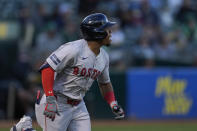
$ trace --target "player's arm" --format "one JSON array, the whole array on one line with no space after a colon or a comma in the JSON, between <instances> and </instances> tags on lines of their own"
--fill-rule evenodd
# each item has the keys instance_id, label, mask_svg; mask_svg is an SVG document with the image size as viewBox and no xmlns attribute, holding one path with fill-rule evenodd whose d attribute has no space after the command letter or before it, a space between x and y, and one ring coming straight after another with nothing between
<instances>
[{"instance_id":1,"label":"player's arm","mask_svg":"<svg viewBox=\"0 0 197 131\"><path fill-rule=\"evenodd\" d=\"M112 112L116 115L115 119L120 120L118 119L123 119L124 117L124 113L123 109L119 106L116 100L113 89L111 82L107 82L109 83L99 83L99 86L101 94L106 101L110 106L112 110Z\"/></svg>"},{"instance_id":2,"label":"player's arm","mask_svg":"<svg viewBox=\"0 0 197 131\"><path fill-rule=\"evenodd\" d=\"M54 82L55 71L56 73L60 72L67 66L72 64L75 56L77 54L70 52L73 46L67 45L63 45L60 47L55 51L47 58L45 63L41 66L39 71L41 72L42 78L42 83L44 91L46 96L54 96L53 88Z\"/></svg>"},{"instance_id":3,"label":"player's arm","mask_svg":"<svg viewBox=\"0 0 197 131\"><path fill-rule=\"evenodd\" d=\"M114 92L112 86L111 82L107 83L102 84L104 83L99 83L99 86L101 94L108 104L112 107L113 107L113 103L116 101L115 98Z\"/></svg>"},{"instance_id":4,"label":"player's arm","mask_svg":"<svg viewBox=\"0 0 197 131\"><path fill-rule=\"evenodd\" d=\"M54 80L54 76L55 72L46 61L40 68L41 76L43 89L46 96L46 104L45 109L43 113L45 116L49 118L53 121L55 119L55 115L58 114L59 116L59 112L58 112L56 99L54 95L53 88Z\"/></svg>"},{"instance_id":5,"label":"player's arm","mask_svg":"<svg viewBox=\"0 0 197 131\"><path fill-rule=\"evenodd\" d=\"M112 85L110 81L109 72L109 58L107 54L106 55L106 64L104 69L100 75L98 76L97 80L99 85L100 91L103 97L107 102L110 106L112 110L112 112L116 115L115 119L123 119L124 117L124 113L123 109L119 106L115 98L115 97Z\"/></svg>"},{"instance_id":6,"label":"player's arm","mask_svg":"<svg viewBox=\"0 0 197 131\"><path fill-rule=\"evenodd\" d=\"M42 78L42 83L43 87L46 97L46 106L44 111L44 115L47 117L49 117L52 121L55 119L55 115L57 114L59 115L57 107L57 104L56 99L54 95L53 88L54 84L54 80L55 72L59 73L60 72L67 66L73 64L74 58L76 54L72 52L70 52L73 48L73 47L65 45L64 45L60 47L55 51L47 58L45 63L41 66L40 70Z\"/></svg>"},{"instance_id":7,"label":"player's arm","mask_svg":"<svg viewBox=\"0 0 197 131\"><path fill-rule=\"evenodd\" d=\"M54 80L54 76L55 72L46 61L42 66L41 66L39 71L41 72L42 85L44 90L45 95L48 96L54 96L53 88Z\"/></svg>"}]
</instances>

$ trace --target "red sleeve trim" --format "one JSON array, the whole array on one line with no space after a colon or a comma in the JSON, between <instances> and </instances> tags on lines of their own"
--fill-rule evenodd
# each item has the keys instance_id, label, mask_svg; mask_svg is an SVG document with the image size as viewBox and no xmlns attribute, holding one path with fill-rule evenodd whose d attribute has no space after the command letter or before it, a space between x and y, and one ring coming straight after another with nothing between
<instances>
[{"instance_id":1,"label":"red sleeve trim","mask_svg":"<svg viewBox=\"0 0 197 131\"><path fill-rule=\"evenodd\" d=\"M111 103L115 101L115 99L114 92L112 91L108 91L110 92L105 93L104 98L107 102L110 106L111 104Z\"/></svg>"},{"instance_id":2,"label":"red sleeve trim","mask_svg":"<svg viewBox=\"0 0 197 131\"><path fill-rule=\"evenodd\" d=\"M41 73L42 79L42 84L44 91L47 97L48 96L54 96L53 88L54 82L54 74L55 74L53 69L50 67L48 67L41 70L42 75Z\"/></svg>"}]
</instances>

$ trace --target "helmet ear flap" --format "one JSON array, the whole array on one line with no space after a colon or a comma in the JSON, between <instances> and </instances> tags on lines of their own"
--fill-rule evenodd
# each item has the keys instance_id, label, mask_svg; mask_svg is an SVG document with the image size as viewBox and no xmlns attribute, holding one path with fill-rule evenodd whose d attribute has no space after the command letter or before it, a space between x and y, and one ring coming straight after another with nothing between
<instances>
[{"instance_id":1,"label":"helmet ear flap","mask_svg":"<svg viewBox=\"0 0 197 131\"><path fill-rule=\"evenodd\" d=\"M103 33L103 38L104 40L107 36L108 34L105 30Z\"/></svg>"},{"instance_id":2,"label":"helmet ear flap","mask_svg":"<svg viewBox=\"0 0 197 131\"><path fill-rule=\"evenodd\" d=\"M95 37L95 40L101 40L106 38L108 34L107 33L106 31L98 31L100 32L96 32L94 33L98 36Z\"/></svg>"},{"instance_id":3,"label":"helmet ear flap","mask_svg":"<svg viewBox=\"0 0 197 131\"><path fill-rule=\"evenodd\" d=\"M81 29L84 39L89 41L94 40L96 41L99 40L105 39L107 36L108 35L106 31L99 31L93 27L84 25L81 25Z\"/></svg>"}]
</instances>

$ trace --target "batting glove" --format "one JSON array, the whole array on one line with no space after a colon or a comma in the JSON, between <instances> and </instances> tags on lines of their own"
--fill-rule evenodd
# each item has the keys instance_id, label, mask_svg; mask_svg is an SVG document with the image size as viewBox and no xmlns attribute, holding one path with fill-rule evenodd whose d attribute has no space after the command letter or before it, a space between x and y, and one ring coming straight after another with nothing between
<instances>
[{"instance_id":1,"label":"batting glove","mask_svg":"<svg viewBox=\"0 0 197 131\"><path fill-rule=\"evenodd\" d=\"M58 115L60 115L57 109L57 105L56 98L53 96L47 96L46 99L46 104L45 109L43 114L47 117L51 119L53 121L54 121L56 113Z\"/></svg>"},{"instance_id":2,"label":"batting glove","mask_svg":"<svg viewBox=\"0 0 197 131\"><path fill-rule=\"evenodd\" d=\"M116 120L120 120L124 119L125 115L123 109L122 110L121 106L119 106L117 102L112 102L110 106L111 106L112 111L115 115L116 117L115 118Z\"/></svg>"}]
</instances>

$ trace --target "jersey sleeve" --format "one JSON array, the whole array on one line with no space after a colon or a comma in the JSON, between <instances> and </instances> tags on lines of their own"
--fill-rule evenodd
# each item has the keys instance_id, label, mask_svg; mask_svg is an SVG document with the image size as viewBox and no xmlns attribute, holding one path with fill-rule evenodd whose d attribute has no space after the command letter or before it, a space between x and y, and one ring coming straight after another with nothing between
<instances>
[{"instance_id":1,"label":"jersey sleeve","mask_svg":"<svg viewBox=\"0 0 197 131\"><path fill-rule=\"evenodd\" d=\"M68 66L72 66L74 63L76 56L76 51L72 50L74 49L71 45L67 45L65 44L61 46L49 56L46 60L49 65L57 72L59 72L64 69L64 68Z\"/></svg>"},{"instance_id":2,"label":"jersey sleeve","mask_svg":"<svg viewBox=\"0 0 197 131\"><path fill-rule=\"evenodd\" d=\"M110 56L106 55L106 64L104 69L98 77L97 79L98 83L109 83L110 82L109 71L109 57Z\"/></svg>"}]
</instances>

